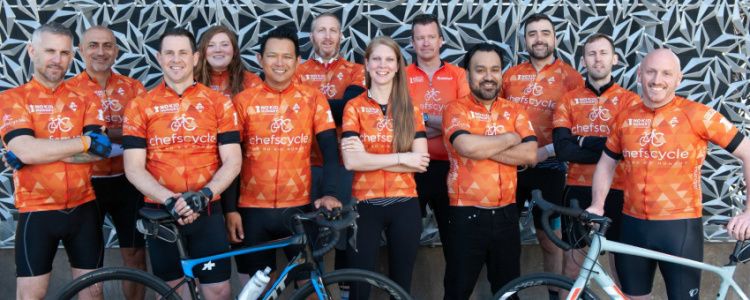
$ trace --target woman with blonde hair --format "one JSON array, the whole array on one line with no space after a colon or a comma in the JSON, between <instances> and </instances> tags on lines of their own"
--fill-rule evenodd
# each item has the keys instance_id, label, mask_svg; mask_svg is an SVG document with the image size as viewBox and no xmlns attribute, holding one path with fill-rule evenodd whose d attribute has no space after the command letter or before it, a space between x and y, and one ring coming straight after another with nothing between
<instances>
[{"instance_id":1,"label":"woman with blonde hair","mask_svg":"<svg viewBox=\"0 0 750 300\"><path fill-rule=\"evenodd\" d=\"M372 40L365 51L366 80L367 92L351 100L346 106L343 117L342 152L345 168L354 171L352 194L356 201L360 217L357 222L356 244L349 248L347 260L352 267L376 271L381 232L385 231L388 246L390 278L409 292L414 263L418 247L421 228L421 213L413 173L426 171L429 161L424 123L422 115L410 99L406 83L405 63L399 45L389 37L377 37ZM350 299L367 298L369 291L355 285L351 287Z\"/></svg>"},{"instance_id":2,"label":"woman with blonde hair","mask_svg":"<svg viewBox=\"0 0 750 300\"><path fill-rule=\"evenodd\" d=\"M236 35L227 27L222 25L217 25L210 28L203 34L198 45L198 49L200 56L195 75L197 81L215 90L223 93L230 98L237 94L243 90L263 82L258 76L246 70L242 63Z\"/></svg>"}]
</instances>

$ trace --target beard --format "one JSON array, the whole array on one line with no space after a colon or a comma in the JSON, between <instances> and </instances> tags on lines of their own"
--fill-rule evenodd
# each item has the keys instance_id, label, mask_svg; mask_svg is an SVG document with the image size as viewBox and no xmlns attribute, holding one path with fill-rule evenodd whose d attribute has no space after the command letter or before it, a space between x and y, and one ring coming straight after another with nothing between
<instances>
[{"instance_id":1,"label":"beard","mask_svg":"<svg viewBox=\"0 0 750 300\"><path fill-rule=\"evenodd\" d=\"M487 101L496 99L500 91L500 86L497 82L491 81L483 81L478 83L478 85L474 85L473 83L470 83L471 87L471 91L475 96L477 98L481 100ZM486 83L491 83L495 87L490 90L482 89L482 85Z\"/></svg>"},{"instance_id":2,"label":"beard","mask_svg":"<svg viewBox=\"0 0 750 300\"><path fill-rule=\"evenodd\" d=\"M540 60L545 59L551 56L553 52L553 47L550 47L550 45L542 43L537 43L530 48L528 52L531 57L535 59ZM544 50L534 50L534 46L538 46L536 45L542 45L546 46Z\"/></svg>"}]
</instances>

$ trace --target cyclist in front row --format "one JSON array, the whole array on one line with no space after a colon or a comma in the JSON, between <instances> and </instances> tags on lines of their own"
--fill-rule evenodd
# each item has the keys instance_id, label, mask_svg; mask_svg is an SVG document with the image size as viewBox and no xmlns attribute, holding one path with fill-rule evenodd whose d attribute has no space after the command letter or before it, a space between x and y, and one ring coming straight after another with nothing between
<instances>
[{"instance_id":1,"label":"cyclist in front row","mask_svg":"<svg viewBox=\"0 0 750 300\"><path fill-rule=\"evenodd\" d=\"M580 207L587 208L591 203L591 182L596 163L600 157L612 124L618 113L640 102L638 96L615 83L611 73L613 66L617 64L618 59L612 40L606 35L597 33L589 37L584 44L582 63L587 69L587 78L586 85L566 93L559 102L554 112L553 128L553 139L558 159L569 162L564 203L568 207L572 199L578 199ZM613 185L607 196L606 215L613 220L606 237L614 241L619 241L619 227L622 214L623 198L622 165L617 170ZM585 252L574 250L564 252L564 266L563 273L570 278L576 278L579 272L579 266L583 263ZM576 236L578 227L570 223L569 218L562 218L563 240L573 244L582 236ZM610 265L614 268L614 258L611 254Z\"/></svg>"},{"instance_id":2,"label":"cyclist in front row","mask_svg":"<svg viewBox=\"0 0 750 300\"><path fill-rule=\"evenodd\" d=\"M675 91L682 78L679 58L669 49L658 49L649 53L638 68L638 80L643 88L642 102L618 114L594 173L592 204L587 210L600 215L604 212L605 203L618 160L624 165L624 204L620 235L621 242L699 261L703 259L701 168L707 152L707 142L716 143L743 161L745 178L750 178L750 143L731 123L718 112L704 105L675 95ZM657 262L666 284L669 299L699 299L701 271L684 266L616 253L617 272L624 293L633 299L649 299ZM728 227L730 234L736 239L745 239L749 236L750 210L732 219Z\"/></svg>"},{"instance_id":3,"label":"cyclist in front row","mask_svg":"<svg viewBox=\"0 0 750 300\"><path fill-rule=\"evenodd\" d=\"M193 34L183 29L169 29L160 37L160 48L157 57L164 74L162 83L145 95L132 100L126 109L123 127L123 138L125 170L128 180L145 195L146 206L159 207L165 206L180 217L178 221L188 254L192 256L207 256L225 251L229 248L219 196L239 173L241 160L240 135L234 106L228 98L204 85L194 81L193 68L198 60ZM176 244L163 241L157 238L148 238L148 249L153 273L174 287L183 277ZM195 273L199 279L202 293L207 299L231 299L229 280L231 273L231 262L227 260L218 260L206 263ZM200 192L205 201L211 201L204 212L198 213L183 200L181 193L189 191ZM179 291L183 298L190 297L186 286L182 286Z\"/></svg>"},{"instance_id":4,"label":"cyclist in front row","mask_svg":"<svg viewBox=\"0 0 750 300\"><path fill-rule=\"evenodd\" d=\"M28 83L0 94L0 109L2 113L2 125L0 131L5 148L10 151L3 156L7 164L16 170L13 174L15 186L15 206L20 212L16 232L15 256L17 281L16 299L44 299L48 287L53 260L61 240L68 255L74 279L102 266L103 242L94 192L91 182L92 166L89 162L108 156L111 149L109 139L100 132L104 124L98 99L90 91L62 82L73 58L73 36L69 29L58 23L48 23L35 30L28 48L28 53L34 64L32 80ZM87 291L81 297L100 296L98 291Z\"/></svg>"},{"instance_id":5,"label":"cyclist in front row","mask_svg":"<svg viewBox=\"0 0 750 300\"><path fill-rule=\"evenodd\" d=\"M310 157L313 138L318 142L323 158L323 171L325 183L321 197L314 201L314 206L330 209L341 206L340 202L335 198L338 156L335 126L327 100L316 87L295 83L293 79L299 59L299 48L296 32L282 27L272 31L262 38L258 58L265 75L264 83L255 86L236 95L234 99L244 143L239 200L237 204L237 211L227 214L230 232L237 232L240 225L245 231L241 246L251 246L271 240L291 236L292 232L288 222L294 213L308 210L310 202L311 177ZM276 254L271 251L236 256L237 268L243 282L248 280L250 275L267 267L276 269ZM287 247L286 252L288 259L300 250Z\"/></svg>"}]
</instances>

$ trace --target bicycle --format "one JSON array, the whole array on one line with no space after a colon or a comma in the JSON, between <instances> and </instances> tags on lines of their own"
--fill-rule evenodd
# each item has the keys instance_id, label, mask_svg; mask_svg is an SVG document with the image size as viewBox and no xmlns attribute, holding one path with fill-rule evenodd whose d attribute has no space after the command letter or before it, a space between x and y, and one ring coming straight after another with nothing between
<instances>
[{"instance_id":1,"label":"bicycle","mask_svg":"<svg viewBox=\"0 0 750 300\"><path fill-rule=\"evenodd\" d=\"M592 214L574 205L570 208L557 206L542 199L540 191L532 191L532 200L543 210L542 225L545 232L555 244L565 250L571 250L572 246L556 237L549 226L548 217L555 212L572 218L584 224L593 224L598 226L589 227L583 240L589 245L588 252L575 281L561 275L549 273L538 273L522 276L508 283L494 295L492 299L539 299L547 296L548 289L568 291L567 299L600 299L589 286L591 279L597 284L610 299L626 299L625 295L618 287L598 262L599 254L607 251L631 255L668 262L699 269L716 274L722 281L718 292L717 299L726 299L730 286L740 299L749 299L734 280L733 275L738 262L746 263L750 258L750 241L737 241L733 252L729 257L729 262L723 266L718 266L662 253L634 246L612 241L606 239L605 234L611 222L609 218ZM708 224L726 225L729 220L710 220Z\"/></svg>"},{"instance_id":2,"label":"bicycle","mask_svg":"<svg viewBox=\"0 0 750 300\"><path fill-rule=\"evenodd\" d=\"M292 216L293 236L268 242L255 246L243 248L205 257L191 258L185 253L176 221L166 209L143 208L139 211L143 219L139 220L138 226L140 231L169 242L177 243L184 278L175 288L171 288L167 283L152 274L139 270L120 267L109 267L88 273L67 284L58 295L58 299L74 299L78 293L90 287L100 284L104 299L110 300L127 298L121 292L120 284L124 281L128 281L143 285L146 289L147 299L181 299L176 290L186 283L192 299L200 299L196 289L196 279L193 273L193 267L215 260L226 259L238 255L273 250L290 246L304 246L302 250L282 268L279 276L262 295L260 299L278 299L283 291L290 286L294 286L296 275L302 272L309 272L308 281L292 295L289 299L306 299L314 294L320 299L339 299L339 285L364 284L370 286L372 298L378 299L385 298L411 300L411 296L397 284L381 274L359 269L343 269L324 274L317 260L334 247L339 238L341 230L350 227L358 216L357 212L351 208L342 209L339 216L320 210ZM326 240L322 247L314 250L310 235L305 230L302 222L310 222L322 229L317 240ZM199 207L205 208L205 202Z\"/></svg>"}]
</instances>

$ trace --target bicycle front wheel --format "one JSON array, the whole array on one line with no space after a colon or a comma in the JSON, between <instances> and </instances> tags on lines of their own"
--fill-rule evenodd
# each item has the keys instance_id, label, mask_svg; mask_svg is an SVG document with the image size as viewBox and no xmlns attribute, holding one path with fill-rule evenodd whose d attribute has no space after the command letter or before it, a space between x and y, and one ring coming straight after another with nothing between
<instances>
[{"instance_id":1,"label":"bicycle front wheel","mask_svg":"<svg viewBox=\"0 0 750 300\"><path fill-rule=\"evenodd\" d=\"M409 300L413 298L400 286L388 278L380 274L374 272L358 269L342 269L336 271L324 274L321 278L322 283L318 283L319 289L327 294L327 299L342 299L342 286L345 291L351 286L353 293L355 285L358 291L365 289L369 289L368 296L362 296L362 293L358 293L359 297L350 293L348 299L397 299ZM313 282L309 282L297 290L291 298L295 300L310 299L309 296L316 296L316 291Z\"/></svg>"},{"instance_id":2,"label":"bicycle front wheel","mask_svg":"<svg viewBox=\"0 0 750 300\"><path fill-rule=\"evenodd\" d=\"M170 286L156 276L137 269L117 267L105 268L93 271L77 278L62 288L57 298L62 300L82 298L84 292L97 298L100 294L102 299L108 300L142 298L138 295L144 294L146 299L166 299L177 300L181 298L171 291ZM135 287L136 295L130 295L131 287Z\"/></svg>"},{"instance_id":3,"label":"bicycle front wheel","mask_svg":"<svg viewBox=\"0 0 750 300\"><path fill-rule=\"evenodd\" d=\"M564 299L565 294L572 289L574 282L568 278L557 274L540 273L522 276L508 283L493 296L493 299L499 300L514 299L551 299L550 292L557 292L559 295L559 299ZM599 299L587 289L583 294L577 297L580 299Z\"/></svg>"}]
</instances>

